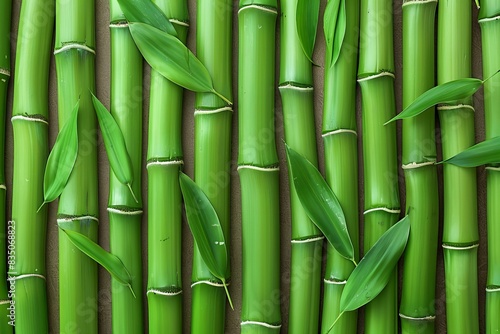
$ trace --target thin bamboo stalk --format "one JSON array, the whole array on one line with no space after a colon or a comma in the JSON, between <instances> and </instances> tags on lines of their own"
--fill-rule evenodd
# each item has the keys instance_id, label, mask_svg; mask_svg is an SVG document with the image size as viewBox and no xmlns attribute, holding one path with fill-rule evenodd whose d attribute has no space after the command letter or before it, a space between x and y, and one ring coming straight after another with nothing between
<instances>
[{"instance_id":1,"label":"thin bamboo stalk","mask_svg":"<svg viewBox=\"0 0 500 334\"><path fill-rule=\"evenodd\" d=\"M132 287L135 292L135 297L127 287L112 278L112 327L114 333L143 333L142 280L142 258L141 243L142 207L141 189L142 131L142 70L143 62L142 57L133 40L128 29L124 16L117 1L111 0L110 5L111 63L111 111L122 132L133 167L133 181L132 188L138 203L132 196L127 186L118 181L111 169L110 172L110 189L108 203L108 209L110 225L110 251L120 258L132 277Z\"/></svg>"},{"instance_id":2,"label":"thin bamboo stalk","mask_svg":"<svg viewBox=\"0 0 500 334\"><path fill-rule=\"evenodd\" d=\"M230 177L231 143L232 107L214 94L208 93L200 93L196 95L195 108L195 181L205 193L217 212L225 236L226 246L230 248ZM232 100L232 0L197 0L197 20L196 47L198 59L205 65L212 77L215 89L224 96ZM203 261L197 246L195 245L193 261L192 284L192 310L191 333L221 333L225 331L225 310L226 300L225 291L221 282L212 275ZM229 264L226 270L228 279L230 279L230 269Z\"/></svg>"},{"instance_id":3,"label":"thin bamboo stalk","mask_svg":"<svg viewBox=\"0 0 500 334\"><path fill-rule=\"evenodd\" d=\"M239 146L238 169L241 187L242 215L242 263L243 267L242 282L242 298L241 333L279 333L281 326L280 301L280 254L279 199L279 172L274 131L275 33L277 13L277 0L262 1L242 0L239 5L238 19L239 29L239 78L238 82L239 112Z\"/></svg>"},{"instance_id":4,"label":"thin bamboo stalk","mask_svg":"<svg viewBox=\"0 0 500 334\"><path fill-rule=\"evenodd\" d=\"M78 156L69 180L59 200L58 217L58 226L81 233L97 243L98 223L97 159L96 119L90 92L95 92L95 75L94 71L95 53L95 18L94 14L95 4L93 0L56 1L56 25L55 52L58 87L59 128L62 128L78 100L80 100L78 118ZM97 333L97 264L89 257L77 249L63 232L59 230L59 288L60 310L60 332L77 331L84 333Z\"/></svg>"},{"instance_id":5,"label":"thin bamboo stalk","mask_svg":"<svg viewBox=\"0 0 500 334\"><path fill-rule=\"evenodd\" d=\"M359 259L359 229L358 206L358 157L356 115L356 80L359 20L359 0L346 1L346 34L344 40L344 45L336 64L331 66L330 57L326 54L323 120L323 132L326 179L339 200L345 216L348 229L355 253L355 259ZM321 332L325 334L340 314L340 298L346 282L354 267L353 263L340 255L332 246L328 244L327 255L327 261L324 279L323 307ZM338 321L330 333L335 334L342 334L357 333L357 312L348 312Z\"/></svg>"},{"instance_id":6,"label":"thin bamboo stalk","mask_svg":"<svg viewBox=\"0 0 500 334\"><path fill-rule=\"evenodd\" d=\"M394 75L393 34L393 14L392 1L386 0L362 0L360 18L360 59L358 73L358 81L361 87L362 97L363 141L365 205L364 212L364 252L368 251L384 232L397 222L400 212L399 205L396 136L396 130L394 122L384 126L384 123L395 115ZM395 269L393 275L386 288L371 302L366 306L365 315L365 333L397 333L397 270Z\"/></svg>"},{"instance_id":7,"label":"thin bamboo stalk","mask_svg":"<svg viewBox=\"0 0 500 334\"><path fill-rule=\"evenodd\" d=\"M297 32L296 18L297 14L297 0L286 0L281 2L281 61L279 85L283 108L285 139L288 145L304 156L310 161L317 166L317 159L314 108L314 97L312 71L312 65L302 49ZM291 256L291 266L290 277L291 281L289 319L288 329L289 333L317 333L319 325L319 310L321 270L323 235L309 219L297 196L292 180L289 175L291 211L292 215Z\"/></svg>"},{"instance_id":8,"label":"thin bamboo stalk","mask_svg":"<svg viewBox=\"0 0 500 334\"><path fill-rule=\"evenodd\" d=\"M149 333L182 333L182 281L181 277L182 267L182 219L181 214L182 200L179 183L179 169L183 162L182 141L181 142L183 89L164 78L158 72L151 70L151 81L147 162L148 180L148 279L147 288L149 329ZM180 40L185 42L187 37L188 23L187 1L181 0L175 1L157 0L154 2L161 8L174 24Z\"/></svg>"},{"instance_id":9,"label":"thin bamboo stalk","mask_svg":"<svg viewBox=\"0 0 500 334\"><path fill-rule=\"evenodd\" d=\"M444 204L443 248L445 264L447 326L448 333L479 333L478 309L477 248L478 244L476 171L472 168L464 168L447 164L443 166ZM458 78L471 77L471 33L472 7L470 2L465 0L443 0L438 3L438 85ZM464 100L438 107L441 129L443 159L446 159L475 144L474 113L471 97Z\"/></svg>"},{"instance_id":10,"label":"thin bamboo stalk","mask_svg":"<svg viewBox=\"0 0 500 334\"><path fill-rule=\"evenodd\" d=\"M406 186L406 209L411 225L410 236L405 253L402 299L400 309L400 315L403 333L435 333L435 309L434 305L435 293L439 209L437 171L434 161L429 161L429 157L436 157L435 132L435 113L433 107L417 117L403 120L403 156L402 161ZM424 2L411 0L403 3L403 107L407 106L421 94L434 86L435 65L434 67L434 29L437 0Z\"/></svg>"}]
</instances>

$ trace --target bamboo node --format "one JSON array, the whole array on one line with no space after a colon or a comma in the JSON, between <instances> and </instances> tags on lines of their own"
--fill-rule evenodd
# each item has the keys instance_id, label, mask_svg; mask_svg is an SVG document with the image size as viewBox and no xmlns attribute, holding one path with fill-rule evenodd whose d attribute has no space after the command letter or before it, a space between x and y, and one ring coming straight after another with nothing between
<instances>
[{"instance_id":1,"label":"bamboo node","mask_svg":"<svg viewBox=\"0 0 500 334\"><path fill-rule=\"evenodd\" d=\"M0 184L0 189L6 190L7 189L5 184Z\"/></svg>"},{"instance_id":2,"label":"bamboo node","mask_svg":"<svg viewBox=\"0 0 500 334\"><path fill-rule=\"evenodd\" d=\"M358 135L357 131L350 129L336 129L338 130L333 130L322 134L322 137L325 138L332 135L347 133L353 134L356 136Z\"/></svg>"},{"instance_id":3,"label":"bamboo node","mask_svg":"<svg viewBox=\"0 0 500 334\"><path fill-rule=\"evenodd\" d=\"M496 17L492 17L480 19L478 21L479 24L493 21L500 20L500 16L494 16Z\"/></svg>"},{"instance_id":4,"label":"bamboo node","mask_svg":"<svg viewBox=\"0 0 500 334\"><path fill-rule=\"evenodd\" d=\"M436 317L434 316L436 315L431 315L419 317L413 317L406 315L402 313L399 313L400 318L401 318L414 321L434 321Z\"/></svg>"},{"instance_id":5,"label":"bamboo node","mask_svg":"<svg viewBox=\"0 0 500 334\"><path fill-rule=\"evenodd\" d=\"M48 121L42 116L40 115L16 115L11 117L11 122L18 120L21 120L31 122L39 122L44 124L49 125Z\"/></svg>"},{"instance_id":6,"label":"bamboo node","mask_svg":"<svg viewBox=\"0 0 500 334\"><path fill-rule=\"evenodd\" d=\"M123 22L110 23L109 26L111 28L127 28L129 27L129 23L127 21L123 21Z\"/></svg>"},{"instance_id":7,"label":"bamboo node","mask_svg":"<svg viewBox=\"0 0 500 334\"><path fill-rule=\"evenodd\" d=\"M12 302L9 300L0 300L0 305L10 304Z\"/></svg>"},{"instance_id":8,"label":"bamboo node","mask_svg":"<svg viewBox=\"0 0 500 334\"><path fill-rule=\"evenodd\" d=\"M475 244L463 246L454 245L442 244L442 246L444 249L457 250L468 250L476 248L480 247L479 246L478 242L477 244Z\"/></svg>"},{"instance_id":9,"label":"bamboo node","mask_svg":"<svg viewBox=\"0 0 500 334\"><path fill-rule=\"evenodd\" d=\"M75 42L71 42L73 43L68 43L63 45L61 48L57 49L54 51L54 55L73 49L78 49L89 52L90 53L95 54L95 50L94 50L90 47L84 44Z\"/></svg>"},{"instance_id":10,"label":"bamboo node","mask_svg":"<svg viewBox=\"0 0 500 334\"><path fill-rule=\"evenodd\" d=\"M439 1L437 0L405 0L402 5L402 7L404 7L408 5L414 5L418 4L419 5L421 4L436 3Z\"/></svg>"},{"instance_id":11,"label":"bamboo node","mask_svg":"<svg viewBox=\"0 0 500 334\"><path fill-rule=\"evenodd\" d=\"M383 71L381 72L376 74L370 75L366 77L360 78L357 81L358 83L361 82L376 79L381 77L388 76L394 78L395 78L395 75L392 73L387 71Z\"/></svg>"},{"instance_id":12,"label":"bamboo node","mask_svg":"<svg viewBox=\"0 0 500 334\"><path fill-rule=\"evenodd\" d=\"M99 222L99 219L96 217L88 215L83 215L85 216L74 216L62 217L57 219L57 223L65 223L74 221L89 220L93 220L97 222Z\"/></svg>"},{"instance_id":13,"label":"bamboo node","mask_svg":"<svg viewBox=\"0 0 500 334\"><path fill-rule=\"evenodd\" d=\"M318 237L314 237L305 239L292 239L291 242L293 244L298 244L309 243L319 241L324 239L326 237L322 236L316 236Z\"/></svg>"},{"instance_id":14,"label":"bamboo node","mask_svg":"<svg viewBox=\"0 0 500 334\"><path fill-rule=\"evenodd\" d=\"M214 287L218 287L223 288L224 286L224 284L208 280L200 280L202 281L197 281L192 283L191 285L191 289L192 288L197 285L202 284L206 284ZM230 282L228 282L227 281L226 286L229 286L230 284Z\"/></svg>"},{"instance_id":15,"label":"bamboo node","mask_svg":"<svg viewBox=\"0 0 500 334\"><path fill-rule=\"evenodd\" d=\"M251 169L259 171L268 172L272 172L279 171L279 166L263 167L256 166L252 165L241 165L237 167L237 171L239 171L241 169Z\"/></svg>"},{"instance_id":16,"label":"bamboo node","mask_svg":"<svg viewBox=\"0 0 500 334\"><path fill-rule=\"evenodd\" d=\"M279 85L278 90L287 89L299 91L313 91L315 87L311 86L301 86L296 84L292 82L286 82L286 83Z\"/></svg>"},{"instance_id":17,"label":"bamboo node","mask_svg":"<svg viewBox=\"0 0 500 334\"><path fill-rule=\"evenodd\" d=\"M147 169L151 166L159 166L176 165L183 165L185 161L181 160L174 160L164 161L156 160L154 161L149 161L146 165L146 169Z\"/></svg>"},{"instance_id":18,"label":"bamboo node","mask_svg":"<svg viewBox=\"0 0 500 334\"><path fill-rule=\"evenodd\" d=\"M38 274L23 274L21 275L8 277L7 280L10 281L14 281L29 278L40 278L44 280L46 280L46 277L42 275Z\"/></svg>"},{"instance_id":19,"label":"bamboo node","mask_svg":"<svg viewBox=\"0 0 500 334\"><path fill-rule=\"evenodd\" d=\"M194 116L201 115L207 115L219 113L227 111L233 112L233 110L231 107L227 106L225 107L224 107L216 109L195 109Z\"/></svg>"},{"instance_id":20,"label":"bamboo node","mask_svg":"<svg viewBox=\"0 0 500 334\"><path fill-rule=\"evenodd\" d=\"M347 280L342 280L330 279L326 279L326 277L323 281L325 282L323 283L334 285L345 285L347 282Z\"/></svg>"},{"instance_id":21,"label":"bamboo node","mask_svg":"<svg viewBox=\"0 0 500 334\"><path fill-rule=\"evenodd\" d=\"M365 215L372 212L378 211L382 211L393 214L398 214L402 211L399 209L392 209L384 207L376 207L378 208L373 208L366 210L365 210L363 214Z\"/></svg>"},{"instance_id":22,"label":"bamboo node","mask_svg":"<svg viewBox=\"0 0 500 334\"><path fill-rule=\"evenodd\" d=\"M280 324L272 324L264 322L259 321L255 321L247 320L246 321L242 321L240 325L242 326L249 325L255 325L273 329L277 329L281 328L282 325Z\"/></svg>"},{"instance_id":23,"label":"bamboo node","mask_svg":"<svg viewBox=\"0 0 500 334\"><path fill-rule=\"evenodd\" d=\"M182 289L177 291L164 291L157 289L149 289L146 294L147 295L149 295L151 293L159 295L168 296L174 296L179 295L183 293L183 291Z\"/></svg>"},{"instance_id":24,"label":"bamboo node","mask_svg":"<svg viewBox=\"0 0 500 334\"><path fill-rule=\"evenodd\" d=\"M500 167L488 166L484 168L486 169L484 170L496 171L500 171Z\"/></svg>"},{"instance_id":25,"label":"bamboo node","mask_svg":"<svg viewBox=\"0 0 500 334\"><path fill-rule=\"evenodd\" d=\"M476 111L472 105L463 104L459 104L457 105L441 105L437 107L437 110L449 110L466 109L470 109L474 112Z\"/></svg>"},{"instance_id":26,"label":"bamboo node","mask_svg":"<svg viewBox=\"0 0 500 334\"><path fill-rule=\"evenodd\" d=\"M435 161L429 161L427 162L423 162L419 163L417 162L413 162L406 164L402 164L402 169L404 170L415 169L423 167L435 165Z\"/></svg>"},{"instance_id":27,"label":"bamboo node","mask_svg":"<svg viewBox=\"0 0 500 334\"><path fill-rule=\"evenodd\" d=\"M239 13L246 9L250 9L252 8L275 14L276 14L277 16L278 12L276 9L260 5L259 5L251 4L253 5L248 5L243 7L238 10L238 15Z\"/></svg>"},{"instance_id":28,"label":"bamboo node","mask_svg":"<svg viewBox=\"0 0 500 334\"><path fill-rule=\"evenodd\" d=\"M0 75L4 75L9 77L11 76L11 72L7 69L3 68L0 68Z\"/></svg>"},{"instance_id":29,"label":"bamboo node","mask_svg":"<svg viewBox=\"0 0 500 334\"><path fill-rule=\"evenodd\" d=\"M143 212L143 210L130 210L113 207L108 207L107 210L108 212L113 213L124 215L141 215Z\"/></svg>"}]
</instances>

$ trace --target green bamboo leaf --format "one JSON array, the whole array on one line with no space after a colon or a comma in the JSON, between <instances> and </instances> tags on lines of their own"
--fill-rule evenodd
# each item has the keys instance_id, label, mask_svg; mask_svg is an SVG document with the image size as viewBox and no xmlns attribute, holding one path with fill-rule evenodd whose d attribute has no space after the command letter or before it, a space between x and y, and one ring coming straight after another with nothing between
<instances>
[{"instance_id":1,"label":"green bamboo leaf","mask_svg":"<svg viewBox=\"0 0 500 334\"><path fill-rule=\"evenodd\" d=\"M207 69L181 41L167 33L148 25L140 23L131 23L129 28L133 38L140 51L150 66L166 78L180 86L195 92L210 92L215 94L221 98L229 104L233 103L216 91L215 91L211 77Z\"/></svg>"},{"instance_id":2,"label":"green bamboo leaf","mask_svg":"<svg viewBox=\"0 0 500 334\"><path fill-rule=\"evenodd\" d=\"M386 231L361 260L348 279L341 296L340 307L341 312L352 311L366 304L375 298L383 289L387 284L394 269L405 248L409 236L410 226L408 215L401 220Z\"/></svg>"},{"instance_id":3,"label":"green bamboo leaf","mask_svg":"<svg viewBox=\"0 0 500 334\"><path fill-rule=\"evenodd\" d=\"M452 157L442 162L447 163L463 167L475 167L480 166L485 164L489 164L500 163L500 136L483 141L473 146L472 146Z\"/></svg>"},{"instance_id":4,"label":"green bamboo leaf","mask_svg":"<svg viewBox=\"0 0 500 334\"><path fill-rule=\"evenodd\" d=\"M338 59L343 43L345 37L347 20L345 6L345 0L329 0L325 9L324 20L324 29L327 51L327 57L330 56L330 66L334 65Z\"/></svg>"},{"instance_id":5,"label":"green bamboo leaf","mask_svg":"<svg viewBox=\"0 0 500 334\"><path fill-rule=\"evenodd\" d=\"M39 209L46 203L53 201L62 193L67 183L72 171L78 155L78 140L77 127L78 119L79 101L77 101L70 116L66 121L58 135L52 150L48 158L44 175L44 201Z\"/></svg>"},{"instance_id":6,"label":"green bamboo leaf","mask_svg":"<svg viewBox=\"0 0 500 334\"><path fill-rule=\"evenodd\" d=\"M233 308L232 302L227 289L226 280L226 272L228 264L228 252L222 228L217 214L209 200L199 186L185 174L180 171L179 180L181 189L184 200L187 220L194 239L197 245L203 260L212 274L222 281L231 306Z\"/></svg>"},{"instance_id":7,"label":"green bamboo leaf","mask_svg":"<svg viewBox=\"0 0 500 334\"><path fill-rule=\"evenodd\" d=\"M348 231L344 215L340 203L331 189L315 166L311 164L308 160L286 145L287 154L289 167L299 200L306 211L309 217L322 232L333 247L344 257L354 262L354 249Z\"/></svg>"},{"instance_id":8,"label":"green bamboo leaf","mask_svg":"<svg viewBox=\"0 0 500 334\"><path fill-rule=\"evenodd\" d=\"M177 32L172 24L158 6L150 0L118 0L119 5L125 16L128 22L138 22L148 24L173 36L177 36Z\"/></svg>"},{"instance_id":9,"label":"green bamboo leaf","mask_svg":"<svg viewBox=\"0 0 500 334\"><path fill-rule=\"evenodd\" d=\"M133 169L131 160L127 150L124 138L120 128L110 113L102 103L92 94L92 99L103 138L109 162L114 174L120 182L128 187L135 201L138 202L138 201L131 187L133 180Z\"/></svg>"},{"instance_id":10,"label":"green bamboo leaf","mask_svg":"<svg viewBox=\"0 0 500 334\"><path fill-rule=\"evenodd\" d=\"M445 83L430 89L422 94L412 103L408 106L400 113L387 122L386 124L396 120L414 117L420 114L436 104L445 103L451 103L451 102L469 97L475 93L481 86L483 82L482 80L474 78L464 78Z\"/></svg>"},{"instance_id":11,"label":"green bamboo leaf","mask_svg":"<svg viewBox=\"0 0 500 334\"><path fill-rule=\"evenodd\" d=\"M309 60L313 63L312 57L316 38L319 15L320 1L318 0L297 0L296 18L296 22L297 32L300 42L302 48L305 54Z\"/></svg>"}]
</instances>

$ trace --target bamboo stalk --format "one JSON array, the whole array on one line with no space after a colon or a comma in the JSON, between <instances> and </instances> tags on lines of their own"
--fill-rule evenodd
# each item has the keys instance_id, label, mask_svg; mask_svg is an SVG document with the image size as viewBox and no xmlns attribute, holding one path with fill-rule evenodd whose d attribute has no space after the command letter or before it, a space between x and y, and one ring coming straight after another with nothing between
<instances>
[{"instance_id":1,"label":"bamboo stalk","mask_svg":"<svg viewBox=\"0 0 500 334\"><path fill-rule=\"evenodd\" d=\"M405 253L402 299L400 309L400 315L403 333L435 333L435 310L434 306L435 292L439 209L437 171L434 161L429 161L429 157L436 157L435 132L435 113L433 107L420 116L403 120L403 156L402 161L406 186L406 209L411 225L410 236ZM407 106L421 94L434 86L435 69L434 64L434 34L435 16L437 1L422 2L410 0L403 3L403 107Z\"/></svg>"},{"instance_id":2,"label":"bamboo stalk","mask_svg":"<svg viewBox=\"0 0 500 334\"><path fill-rule=\"evenodd\" d=\"M359 229L358 206L358 159L356 113L356 80L359 20L359 0L346 1L346 34L344 40L344 45L336 64L331 65L329 55L326 56L323 119L323 132L326 179L337 197L343 209L348 229L355 253L355 259L359 259ZM338 253L332 246L328 244L327 255L327 261L324 279L323 307L321 332L325 334L340 314L340 298L346 282L354 267L352 261L347 260ZM335 334L342 334L357 333L357 312L348 312L338 321L330 333Z\"/></svg>"},{"instance_id":3,"label":"bamboo stalk","mask_svg":"<svg viewBox=\"0 0 500 334\"><path fill-rule=\"evenodd\" d=\"M195 181L205 193L217 212L225 237L227 247L230 247L230 177L231 143L232 107L214 94L208 93L197 93L195 104ZM215 89L228 99L232 101L232 1L226 0L197 0L197 20L196 47L198 59L205 65L212 77ZM221 282L211 274L208 268L202 259L197 246L195 245L193 261L192 284L192 310L191 333L221 333L225 331L225 310L226 300L225 291ZM229 264L225 273L230 280L230 269Z\"/></svg>"},{"instance_id":4,"label":"bamboo stalk","mask_svg":"<svg viewBox=\"0 0 500 334\"><path fill-rule=\"evenodd\" d=\"M181 143L183 89L164 78L158 72L151 70L151 81L147 162L148 180L148 279L147 288L149 329L149 333L182 333L182 281L181 277L182 267L182 223L181 210L182 200L179 183L179 169L183 162L182 141ZM179 39L185 43L187 36L188 22L187 2L183 0L176 1L159 0L155 2L173 22L178 34Z\"/></svg>"},{"instance_id":5,"label":"bamboo stalk","mask_svg":"<svg viewBox=\"0 0 500 334\"><path fill-rule=\"evenodd\" d=\"M277 13L277 0L260 1L242 0L239 5L238 19L239 29L239 77L238 81L239 113L239 146L238 169L241 187L242 219L242 263L243 267L242 280L242 298L241 333L279 333L281 325L280 302L280 244L279 211L279 173L274 131L274 89L275 57L275 29Z\"/></svg>"},{"instance_id":6,"label":"bamboo stalk","mask_svg":"<svg viewBox=\"0 0 500 334\"><path fill-rule=\"evenodd\" d=\"M362 99L363 141L365 205L364 212L364 252L368 251L384 232L397 222L400 211L399 206L396 137L396 130L394 122L384 126L384 123L395 115L394 75L392 0L362 0L360 18L360 57L358 73L358 81L361 87ZM371 302L366 306L365 315L365 333L397 333L397 272L395 268L393 276L384 290Z\"/></svg>"},{"instance_id":7,"label":"bamboo stalk","mask_svg":"<svg viewBox=\"0 0 500 334\"><path fill-rule=\"evenodd\" d=\"M117 1L111 0L110 5L111 63L111 111L121 130L133 165L133 180L132 188L137 200L133 198L127 186L119 182L110 169L110 189L108 203L108 209L110 225L110 252L120 258L132 277L132 287L135 292L135 296L131 294L129 288L112 278L112 327L114 333L143 333L142 278L141 224L142 220L141 176L142 144L142 57L133 40L128 29L124 16Z\"/></svg>"},{"instance_id":8,"label":"bamboo stalk","mask_svg":"<svg viewBox=\"0 0 500 334\"><path fill-rule=\"evenodd\" d=\"M5 158L0 159L0 332L8 334L13 332L13 326L9 324L10 318L10 312L9 308L12 308L9 293L10 284L7 281L7 269L15 258L8 258L9 252L7 251L8 241L8 229L6 217L6 191L5 168ZM7 112L7 98L10 76L10 30L11 20L12 0L5 0L0 3L0 155L5 157L5 123Z\"/></svg>"},{"instance_id":9,"label":"bamboo stalk","mask_svg":"<svg viewBox=\"0 0 500 334\"><path fill-rule=\"evenodd\" d=\"M479 332L478 314L477 249L478 244L476 171L472 168L463 168L446 164L443 168L444 198L444 215L443 244L445 264L447 328L448 332L473 334ZM439 2L438 19L438 85L458 78L471 77L471 2L463 0L443 0ZM443 160L457 154L475 143L474 114L472 107L472 97L443 106L438 106L441 127Z\"/></svg>"},{"instance_id":10,"label":"bamboo stalk","mask_svg":"<svg viewBox=\"0 0 500 334\"><path fill-rule=\"evenodd\" d=\"M281 61L279 85L283 108L285 139L288 145L304 156L310 161L317 166L317 159L314 111L314 99L312 69L312 65L301 46L297 30L296 18L297 14L297 0L286 0L281 2ZM317 333L319 324L319 311L321 268L323 235L308 217L297 196L293 182L289 174L290 198L292 214L291 257L291 278L289 320L288 329L290 333Z\"/></svg>"},{"instance_id":11,"label":"bamboo stalk","mask_svg":"<svg viewBox=\"0 0 500 334\"><path fill-rule=\"evenodd\" d=\"M497 315L500 311L500 252L496 236L500 234L498 199L500 192L500 175L498 165L487 166L487 222L488 250L488 269L486 295L486 334L500 332L500 320ZM500 67L498 56L500 49L500 44L497 40L500 30L500 22L497 18L500 14L500 7L497 1L483 0L481 4L481 8L478 17L482 33L483 77L487 78L494 74ZM496 75L484 83L485 136L489 139L500 135L500 118L496 110L500 102L500 78Z\"/></svg>"},{"instance_id":12,"label":"bamboo stalk","mask_svg":"<svg viewBox=\"0 0 500 334\"><path fill-rule=\"evenodd\" d=\"M69 180L59 200L58 217L58 225L64 229L80 232L97 243L98 223L98 212L96 130L96 118L91 99L91 92L95 92L95 80L94 65L95 59L94 0L78 0L69 2L57 1L56 6L56 22L55 55L58 85L59 128L62 128L78 100L80 100L78 118L78 156ZM84 333L97 333L97 264L73 245L64 232L59 230L59 288L60 310L60 332L77 331Z\"/></svg>"}]
</instances>

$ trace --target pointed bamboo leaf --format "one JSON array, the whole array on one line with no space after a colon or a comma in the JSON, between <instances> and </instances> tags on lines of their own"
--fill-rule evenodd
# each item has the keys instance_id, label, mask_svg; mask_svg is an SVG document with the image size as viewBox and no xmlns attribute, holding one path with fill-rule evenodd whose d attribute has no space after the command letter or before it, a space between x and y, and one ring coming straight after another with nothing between
<instances>
[{"instance_id":1,"label":"pointed bamboo leaf","mask_svg":"<svg viewBox=\"0 0 500 334\"><path fill-rule=\"evenodd\" d=\"M127 150L124 138L121 130L111 114L101 102L92 94L92 99L105 145L106 151L110 165L114 174L120 182L128 187L135 201L137 202L136 197L132 190L131 185L133 181L133 169L131 160Z\"/></svg>"},{"instance_id":2,"label":"pointed bamboo leaf","mask_svg":"<svg viewBox=\"0 0 500 334\"><path fill-rule=\"evenodd\" d=\"M340 203L333 192L315 166L311 164L308 160L286 145L289 166L298 197L309 217L322 232L333 247L344 257L354 262L354 249L348 231L344 215Z\"/></svg>"},{"instance_id":3,"label":"pointed bamboo leaf","mask_svg":"<svg viewBox=\"0 0 500 334\"><path fill-rule=\"evenodd\" d=\"M327 51L327 57L330 57L330 67L334 65L338 59L343 43L345 37L347 20L345 6L345 0L330 0L325 8L324 21L324 29Z\"/></svg>"},{"instance_id":4,"label":"pointed bamboo leaf","mask_svg":"<svg viewBox=\"0 0 500 334\"><path fill-rule=\"evenodd\" d=\"M70 116L66 121L61 130L57 136L55 143L47 161L44 177L44 202L40 208L46 203L53 201L62 193L67 183L72 171L78 155L78 136L77 132L78 128L78 120L79 100L74 107Z\"/></svg>"},{"instance_id":5,"label":"pointed bamboo leaf","mask_svg":"<svg viewBox=\"0 0 500 334\"><path fill-rule=\"evenodd\" d=\"M410 222L408 216L406 216L384 233L371 249L365 255L353 271L348 279L341 296L340 307L341 312L352 311L366 304L375 298L384 288L387 284L395 267L405 248L409 236L410 226Z\"/></svg>"},{"instance_id":6,"label":"pointed bamboo leaf","mask_svg":"<svg viewBox=\"0 0 500 334\"><path fill-rule=\"evenodd\" d=\"M86 236L78 232L61 228L62 231L67 235L69 239L78 249L91 258L103 267L119 282L124 285L127 285L131 290L135 297L131 284L132 283L132 279L128 271L120 259L115 255L108 252Z\"/></svg>"},{"instance_id":7,"label":"pointed bamboo leaf","mask_svg":"<svg viewBox=\"0 0 500 334\"><path fill-rule=\"evenodd\" d=\"M119 5L125 16L128 22L138 22L147 24L172 35L177 37L177 32L172 24L158 6L150 0L118 0Z\"/></svg>"},{"instance_id":8,"label":"pointed bamboo leaf","mask_svg":"<svg viewBox=\"0 0 500 334\"><path fill-rule=\"evenodd\" d=\"M500 136L488 139L469 148L446 160L442 163L448 163L459 166L464 167L475 167L480 166L485 164L489 164L500 163Z\"/></svg>"},{"instance_id":9,"label":"pointed bamboo leaf","mask_svg":"<svg viewBox=\"0 0 500 334\"><path fill-rule=\"evenodd\" d=\"M233 103L216 91L215 91L211 77L207 69L181 41L167 33L148 25L140 23L131 23L129 27L133 38L140 51L150 66L166 78L180 86L195 92L210 92L215 94L220 97L229 104Z\"/></svg>"},{"instance_id":10,"label":"pointed bamboo leaf","mask_svg":"<svg viewBox=\"0 0 500 334\"><path fill-rule=\"evenodd\" d=\"M222 281L232 308L232 302L227 289L226 282L226 272L228 264L228 252L222 228L217 214L215 210L207 197L198 185L185 174L180 171L179 180L181 189L184 200L187 219L192 234L203 260L212 274Z\"/></svg>"},{"instance_id":11,"label":"pointed bamboo leaf","mask_svg":"<svg viewBox=\"0 0 500 334\"><path fill-rule=\"evenodd\" d=\"M316 38L319 15L320 1L318 0L297 0L296 17L296 21L297 33L303 50L308 59L313 63L312 57Z\"/></svg>"},{"instance_id":12,"label":"pointed bamboo leaf","mask_svg":"<svg viewBox=\"0 0 500 334\"><path fill-rule=\"evenodd\" d=\"M451 102L469 97L475 93L481 86L483 82L482 80L474 78L464 78L445 83L430 89L422 94L416 99L400 113L387 122L386 124L396 120L414 117L420 114L436 104L445 103L451 103Z\"/></svg>"}]
</instances>

